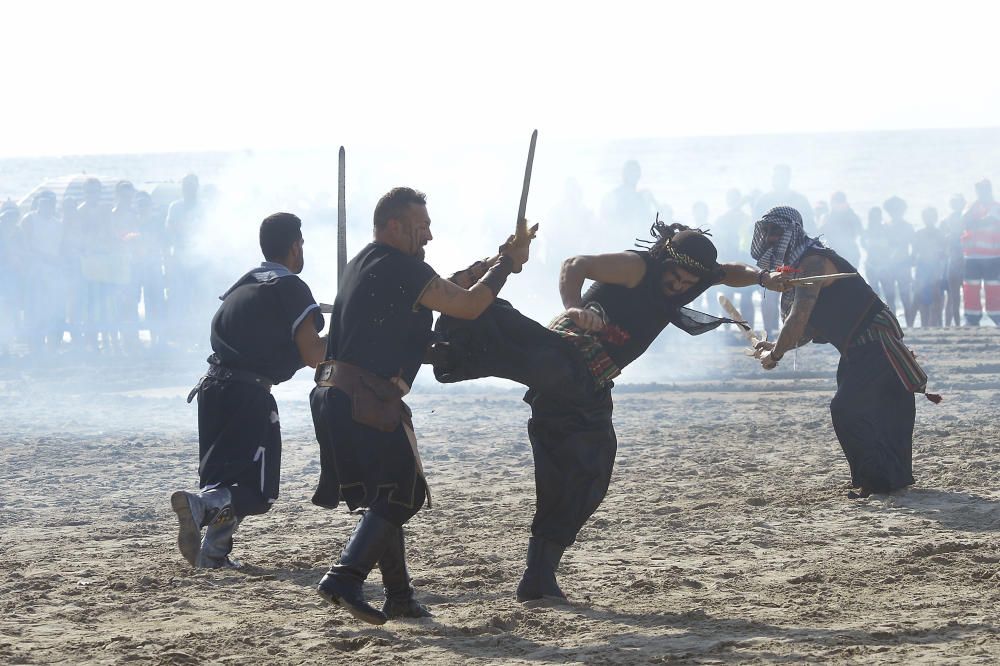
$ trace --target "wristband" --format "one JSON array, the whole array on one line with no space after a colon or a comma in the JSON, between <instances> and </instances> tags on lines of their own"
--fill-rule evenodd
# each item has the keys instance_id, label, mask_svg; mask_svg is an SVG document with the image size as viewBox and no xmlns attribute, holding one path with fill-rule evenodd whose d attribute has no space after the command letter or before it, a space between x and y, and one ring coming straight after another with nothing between
<instances>
[{"instance_id":1,"label":"wristband","mask_svg":"<svg viewBox=\"0 0 1000 666\"><path fill-rule=\"evenodd\" d=\"M765 278L769 275L769 272L763 269L758 272L757 281L759 286L764 287L764 282Z\"/></svg>"},{"instance_id":2,"label":"wristband","mask_svg":"<svg viewBox=\"0 0 1000 666\"><path fill-rule=\"evenodd\" d=\"M477 283L486 286L493 294L495 299L507 278L511 274L514 262L508 255L501 255L497 261Z\"/></svg>"}]
</instances>

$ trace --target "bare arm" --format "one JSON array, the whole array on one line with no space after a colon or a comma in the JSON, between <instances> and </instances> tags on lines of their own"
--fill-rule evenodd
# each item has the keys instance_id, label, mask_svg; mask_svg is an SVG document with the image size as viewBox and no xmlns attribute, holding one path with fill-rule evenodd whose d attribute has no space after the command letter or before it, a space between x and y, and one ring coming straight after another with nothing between
<instances>
[{"instance_id":1,"label":"bare arm","mask_svg":"<svg viewBox=\"0 0 1000 666\"><path fill-rule=\"evenodd\" d=\"M771 354L771 360L778 361L786 351L796 347L805 335L808 321L817 301L820 290L825 286L824 282L818 284L795 287L793 304L788 317L783 325ZM802 277L828 274L834 272L835 268L830 260L820 256L810 256L805 259L801 265Z\"/></svg>"},{"instance_id":2,"label":"bare arm","mask_svg":"<svg viewBox=\"0 0 1000 666\"><path fill-rule=\"evenodd\" d=\"M772 291L785 291L791 287L785 283L791 276L780 272L767 273L759 283L760 270L748 265L739 263L721 264L724 274L721 284L732 287L743 287L760 285Z\"/></svg>"},{"instance_id":3,"label":"bare arm","mask_svg":"<svg viewBox=\"0 0 1000 666\"><path fill-rule=\"evenodd\" d=\"M734 287L743 287L757 285L759 272L758 270L746 264L731 263L721 264L724 274L721 283L727 286Z\"/></svg>"},{"instance_id":4,"label":"bare arm","mask_svg":"<svg viewBox=\"0 0 1000 666\"><path fill-rule=\"evenodd\" d=\"M428 284L419 298L418 302L429 309L460 319L470 320L479 317L494 301L495 295L488 287L481 283L476 283L468 289L463 288L443 278L435 277Z\"/></svg>"},{"instance_id":5,"label":"bare arm","mask_svg":"<svg viewBox=\"0 0 1000 666\"><path fill-rule=\"evenodd\" d=\"M327 336L320 337L312 323L311 316L306 316L296 329L294 339L302 360L310 367L314 368L325 359L327 342Z\"/></svg>"},{"instance_id":6,"label":"bare arm","mask_svg":"<svg viewBox=\"0 0 1000 666\"><path fill-rule=\"evenodd\" d=\"M559 282L559 290L563 305L567 310L582 307L582 286L587 279L609 284L615 284L633 288L641 282L646 272L645 262L638 254L626 252L608 254L575 256L563 261Z\"/></svg>"}]
</instances>

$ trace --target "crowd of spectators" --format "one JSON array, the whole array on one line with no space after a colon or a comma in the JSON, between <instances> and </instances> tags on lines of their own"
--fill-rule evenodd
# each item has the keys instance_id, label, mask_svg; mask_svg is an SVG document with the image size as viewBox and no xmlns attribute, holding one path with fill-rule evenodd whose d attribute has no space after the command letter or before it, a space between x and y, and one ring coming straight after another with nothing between
<instances>
[{"instance_id":1,"label":"crowd of spectators","mask_svg":"<svg viewBox=\"0 0 1000 666\"><path fill-rule=\"evenodd\" d=\"M918 226L907 220L908 203L896 195L866 211L866 223L852 207L845 192L839 191L816 203L791 188L791 169L781 164L774 168L771 191L745 194L734 188L726 192L724 213L712 219L707 203L697 200L688 217L675 220L709 230L723 260L749 261L749 245L753 222L771 207L782 205L795 207L802 215L807 235L818 237L857 268L890 307L901 314L907 327L978 326L987 318L1000 326L1000 205L995 201L989 180L976 182L971 203L960 193L949 197L944 218L933 205L922 209ZM598 226L630 222L636 228L659 212L661 220L675 221L673 207L656 200L649 190L639 188L640 166L633 160L624 165L622 183L605 197L595 221ZM777 298L754 301L755 289L749 288L730 294L746 320L755 323L759 306L763 329L771 333L778 331ZM579 219L586 219L577 198L563 206ZM715 310L715 291L700 306Z\"/></svg>"},{"instance_id":2,"label":"crowd of spectators","mask_svg":"<svg viewBox=\"0 0 1000 666\"><path fill-rule=\"evenodd\" d=\"M185 307L190 301L190 241L203 216L198 177L192 174L183 179L178 198L165 206L156 206L150 192L137 189L131 182L123 180L113 185L113 194L96 178L86 178L80 187L60 193L42 188L20 205L9 200L0 205L0 261L5 268L5 277L0 282L0 355L52 351L67 344L72 348L90 351L125 352L147 346L156 346L184 336ZM141 340L140 331L145 331L149 338Z\"/></svg>"},{"instance_id":3,"label":"crowd of spectators","mask_svg":"<svg viewBox=\"0 0 1000 666\"><path fill-rule=\"evenodd\" d=\"M0 284L0 356L51 351L61 348L110 353L197 343L206 324L193 328L190 323L208 315L194 310L201 272L192 255L192 239L205 220L206 209L197 176L189 174L166 201L123 180L112 185L91 177L61 191L39 189L19 204L9 200L0 205L0 260L5 272ZM987 318L1000 325L1000 210L989 181L976 182L971 203L962 193L950 196L943 217L935 206L921 209L918 228L908 220L908 203L896 195L858 215L842 190L815 204L791 188L791 170L786 166L776 166L770 191L745 194L734 188L726 192L724 213L712 217L709 205L700 200L693 205L689 217L675 220L710 230L722 260L748 261L753 221L774 205L791 205L801 212L808 235L817 236L860 270L872 286L909 327L977 326ZM606 195L596 213L586 207L580 186L568 180L564 199L549 215L582 232L576 238L605 237L590 230L641 229L656 216L675 222L674 210L638 185L642 174L638 162L626 162L621 183ZM758 290L749 288L729 294L747 321L773 334L778 328L777 298L761 298ZM714 291L696 306L719 312ZM568 237L562 254L579 253Z\"/></svg>"}]
</instances>

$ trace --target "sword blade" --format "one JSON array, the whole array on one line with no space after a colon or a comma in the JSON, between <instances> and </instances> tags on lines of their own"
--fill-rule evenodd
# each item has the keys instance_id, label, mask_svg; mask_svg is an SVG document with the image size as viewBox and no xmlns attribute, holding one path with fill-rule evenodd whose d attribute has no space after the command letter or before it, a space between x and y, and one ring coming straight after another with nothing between
<instances>
[{"instance_id":1,"label":"sword blade","mask_svg":"<svg viewBox=\"0 0 1000 666\"><path fill-rule=\"evenodd\" d=\"M526 218L526 209L532 171L534 155L537 138L537 129L532 132L530 142L523 183L516 224L515 239L518 241L525 241L528 236L528 232Z\"/></svg>"},{"instance_id":2,"label":"sword blade","mask_svg":"<svg viewBox=\"0 0 1000 666\"><path fill-rule=\"evenodd\" d=\"M343 272L347 262L346 229L346 190L345 161L345 150L342 145L339 150L338 171L338 206L337 229L337 288L339 289Z\"/></svg>"},{"instance_id":3,"label":"sword blade","mask_svg":"<svg viewBox=\"0 0 1000 666\"><path fill-rule=\"evenodd\" d=\"M720 304L727 313L731 319L745 323L742 315L732 303L725 295L720 293L717 298ZM746 355L757 357L758 353L755 348L758 343L766 339L766 335L762 338L758 338L753 331L739 327L741 332L750 344L751 349L745 351Z\"/></svg>"},{"instance_id":4,"label":"sword blade","mask_svg":"<svg viewBox=\"0 0 1000 666\"><path fill-rule=\"evenodd\" d=\"M859 274L851 272L852 273L840 273L794 278L787 280L787 284L798 286L806 286L825 281L833 281L856 276Z\"/></svg>"}]
</instances>

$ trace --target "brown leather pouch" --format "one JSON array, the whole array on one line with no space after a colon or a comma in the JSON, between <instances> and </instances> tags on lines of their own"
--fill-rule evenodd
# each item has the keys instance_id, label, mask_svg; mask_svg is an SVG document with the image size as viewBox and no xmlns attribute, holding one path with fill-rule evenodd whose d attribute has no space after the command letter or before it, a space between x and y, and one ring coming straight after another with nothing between
<instances>
[{"instance_id":1,"label":"brown leather pouch","mask_svg":"<svg viewBox=\"0 0 1000 666\"><path fill-rule=\"evenodd\" d=\"M409 411L402 400L403 392L392 382L360 367L339 361L322 363L317 369L317 384L321 386L335 386L351 398L352 410L352 418L356 422L383 432L394 432Z\"/></svg>"},{"instance_id":2,"label":"brown leather pouch","mask_svg":"<svg viewBox=\"0 0 1000 666\"><path fill-rule=\"evenodd\" d=\"M381 381L375 382L361 374L352 394L352 417L357 422L383 432L392 432L398 428L402 419L404 406L402 399L401 391L395 386L381 378L375 377Z\"/></svg>"}]
</instances>

